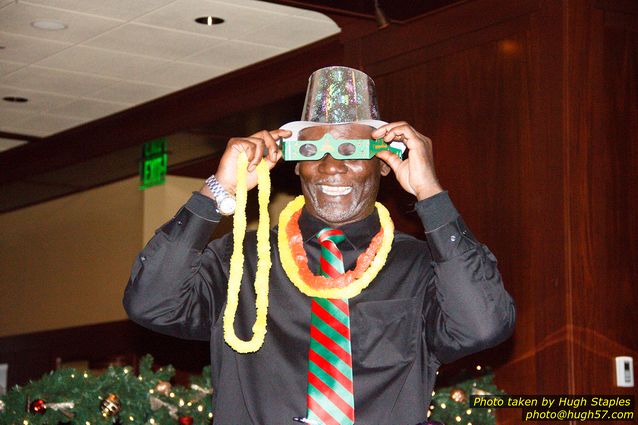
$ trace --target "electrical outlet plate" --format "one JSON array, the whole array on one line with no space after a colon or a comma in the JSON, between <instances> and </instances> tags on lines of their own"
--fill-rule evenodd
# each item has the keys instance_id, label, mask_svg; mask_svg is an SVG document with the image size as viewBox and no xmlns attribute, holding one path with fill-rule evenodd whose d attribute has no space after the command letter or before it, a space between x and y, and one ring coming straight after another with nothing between
<instances>
[{"instance_id":1,"label":"electrical outlet plate","mask_svg":"<svg viewBox=\"0 0 638 425\"><path fill-rule=\"evenodd\" d=\"M634 377L633 358L628 356L619 356L615 358L616 370L616 385L619 387L634 387Z\"/></svg>"},{"instance_id":2,"label":"electrical outlet plate","mask_svg":"<svg viewBox=\"0 0 638 425\"><path fill-rule=\"evenodd\" d=\"M7 391L8 371L8 365L9 364L4 363L0 364L0 396L4 395Z\"/></svg>"}]
</instances>

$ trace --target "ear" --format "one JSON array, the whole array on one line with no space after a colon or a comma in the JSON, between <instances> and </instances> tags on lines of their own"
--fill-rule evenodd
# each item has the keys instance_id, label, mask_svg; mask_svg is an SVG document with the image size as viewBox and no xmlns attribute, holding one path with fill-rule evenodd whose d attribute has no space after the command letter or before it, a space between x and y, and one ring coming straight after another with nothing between
<instances>
[{"instance_id":1,"label":"ear","mask_svg":"<svg viewBox=\"0 0 638 425\"><path fill-rule=\"evenodd\" d=\"M387 163L382 160L379 160L380 164L380 173L382 176L386 176L391 172L391 168Z\"/></svg>"},{"instance_id":2,"label":"ear","mask_svg":"<svg viewBox=\"0 0 638 425\"><path fill-rule=\"evenodd\" d=\"M297 176L301 175L299 173L299 168L300 164L298 161L295 165L294 171Z\"/></svg>"}]
</instances>

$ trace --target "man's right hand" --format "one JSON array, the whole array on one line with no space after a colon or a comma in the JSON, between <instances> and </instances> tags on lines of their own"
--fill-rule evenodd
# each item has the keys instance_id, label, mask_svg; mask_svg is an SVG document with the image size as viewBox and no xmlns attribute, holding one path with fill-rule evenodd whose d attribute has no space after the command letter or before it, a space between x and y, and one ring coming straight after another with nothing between
<instances>
[{"instance_id":1,"label":"man's right hand","mask_svg":"<svg viewBox=\"0 0 638 425\"><path fill-rule=\"evenodd\" d=\"M257 185L257 177L256 168L262 158L266 161L271 170L283 155L276 142L278 139L290 137L292 133L288 130L277 129L271 131L263 130L248 137L230 139L220 161L217 171L214 173L217 180L227 192L235 196L237 180L237 164L240 153L245 152L249 161L248 165L247 186L249 191ZM212 198L212 194L205 184L200 191L203 194ZM264 152L267 148L267 155L264 157Z\"/></svg>"}]
</instances>

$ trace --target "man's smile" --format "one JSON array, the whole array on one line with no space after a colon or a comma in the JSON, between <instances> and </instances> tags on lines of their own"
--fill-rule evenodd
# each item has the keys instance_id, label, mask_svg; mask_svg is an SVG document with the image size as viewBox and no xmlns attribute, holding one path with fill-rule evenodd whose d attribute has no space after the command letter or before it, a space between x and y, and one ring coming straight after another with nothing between
<instances>
[{"instance_id":1,"label":"man's smile","mask_svg":"<svg viewBox=\"0 0 638 425\"><path fill-rule=\"evenodd\" d=\"M352 190L352 186L338 186L326 185L318 184L317 186L322 193L331 196L341 196L349 194Z\"/></svg>"}]
</instances>

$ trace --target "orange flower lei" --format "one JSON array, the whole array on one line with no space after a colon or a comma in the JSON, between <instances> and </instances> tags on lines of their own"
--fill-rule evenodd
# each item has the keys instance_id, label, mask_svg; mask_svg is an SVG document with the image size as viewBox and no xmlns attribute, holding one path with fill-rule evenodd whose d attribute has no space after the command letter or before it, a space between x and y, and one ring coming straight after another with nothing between
<instances>
[{"instance_id":1,"label":"orange flower lei","mask_svg":"<svg viewBox=\"0 0 638 425\"><path fill-rule=\"evenodd\" d=\"M381 229L373 238L368 248L357 259L356 268L337 278L331 278L314 275L308 268L308 263L298 222L304 202L303 195L289 203L280 216L279 229L279 249L282 265L288 276L295 286L303 293L309 296L327 298L351 298L357 295L368 286L385 264L393 239L394 227L387 210L383 205L377 202L376 205L381 224Z\"/></svg>"}]
</instances>

